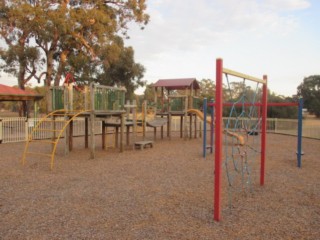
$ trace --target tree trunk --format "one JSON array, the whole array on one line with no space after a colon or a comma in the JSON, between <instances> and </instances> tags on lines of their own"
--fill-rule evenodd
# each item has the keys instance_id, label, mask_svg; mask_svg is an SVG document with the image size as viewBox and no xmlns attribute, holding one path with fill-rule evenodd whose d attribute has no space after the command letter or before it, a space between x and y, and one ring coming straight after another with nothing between
<instances>
[{"instance_id":1,"label":"tree trunk","mask_svg":"<svg viewBox=\"0 0 320 240\"><path fill-rule=\"evenodd\" d=\"M50 112L51 111L52 101L50 92L50 88L52 79L53 69L53 51L49 51L47 55L47 74L45 80L46 96L46 100L47 104L46 109L46 113Z\"/></svg>"},{"instance_id":2,"label":"tree trunk","mask_svg":"<svg viewBox=\"0 0 320 240\"><path fill-rule=\"evenodd\" d=\"M20 89L25 90L24 78L25 76L25 68L26 70L25 61L21 58L23 58L23 54L22 53L19 57L20 67L19 65L18 81L18 85ZM28 117L29 113L28 115L27 103L26 101L22 101L22 103L19 107L19 116L22 117ZM23 47L22 48L23 50Z\"/></svg>"}]
</instances>

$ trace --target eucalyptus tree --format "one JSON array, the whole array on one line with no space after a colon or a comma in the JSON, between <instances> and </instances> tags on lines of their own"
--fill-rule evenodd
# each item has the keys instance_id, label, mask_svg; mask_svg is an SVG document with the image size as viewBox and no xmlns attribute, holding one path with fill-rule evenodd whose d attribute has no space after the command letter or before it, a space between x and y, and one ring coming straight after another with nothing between
<instances>
[{"instance_id":1,"label":"eucalyptus tree","mask_svg":"<svg viewBox=\"0 0 320 240\"><path fill-rule=\"evenodd\" d=\"M320 75L312 75L304 78L302 83L297 87L297 94L298 96L303 98L304 100L304 104L305 108L307 108L310 113L315 114L319 119L320 115Z\"/></svg>"},{"instance_id":2,"label":"eucalyptus tree","mask_svg":"<svg viewBox=\"0 0 320 240\"><path fill-rule=\"evenodd\" d=\"M75 72L80 80L91 80L95 77L100 76L102 71L109 70L110 66L123 57L122 50L126 51L125 55L130 56L129 49L117 45L123 42L116 40L120 37L127 37L128 23L134 21L143 28L149 22L149 15L145 13L146 9L145 0L61 0L5 0L0 2L0 19L1 37L6 43L6 47L1 49L1 58L6 63L1 66L4 70L17 76L20 89L32 78L38 79L38 83L43 80L45 86L58 85L63 75L70 71Z\"/></svg>"}]
</instances>

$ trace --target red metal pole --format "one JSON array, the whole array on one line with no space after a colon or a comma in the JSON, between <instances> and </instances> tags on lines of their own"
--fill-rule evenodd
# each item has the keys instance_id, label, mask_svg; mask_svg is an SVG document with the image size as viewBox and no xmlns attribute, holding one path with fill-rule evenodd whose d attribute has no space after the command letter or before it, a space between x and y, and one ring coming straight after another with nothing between
<instances>
[{"instance_id":1,"label":"red metal pole","mask_svg":"<svg viewBox=\"0 0 320 240\"><path fill-rule=\"evenodd\" d=\"M263 77L266 83L263 85L262 102L262 113L261 140L261 155L260 174L260 185L262 186L264 185L265 177L265 170L266 150L266 130L267 110L267 77L265 74Z\"/></svg>"},{"instance_id":2,"label":"red metal pole","mask_svg":"<svg viewBox=\"0 0 320 240\"><path fill-rule=\"evenodd\" d=\"M222 151L222 100L223 102L222 95L222 89L223 67L223 59L217 59L216 62L216 99L215 106L216 110L215 127L215 159L214 182L214 221L220 221L221 209L220 210L221 200L221 173Z\"/></svg>"}]
</instances>

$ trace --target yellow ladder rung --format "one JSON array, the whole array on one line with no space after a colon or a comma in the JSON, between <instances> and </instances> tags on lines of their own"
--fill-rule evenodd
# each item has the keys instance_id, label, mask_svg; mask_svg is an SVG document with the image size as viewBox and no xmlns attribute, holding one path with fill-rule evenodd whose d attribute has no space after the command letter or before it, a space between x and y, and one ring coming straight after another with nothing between
<instances>
[{"instance_id":1,"label":"yellow ladder rung","mask_svg":"<svg viewBox=\"0 0 320 240\"><path fill-rule=\"evenodd\" d=\"M45 122L68 122L65 120L56 120L50 119L46 119L42 121Z\"/></svg>"},{"instance_id":2,"label":"yellow ladder rung","mask_svg":"<svg viewBox=\"0 0 320 240\"><path fill-rule=\"evenodd\" d=\"M55 132L59 132L63 131L60 129L56 130L52 129L42 129L40 128L35 130L37 130L37 132L44 131Z\"/></svg>"},{"instance_id":3,"label":"yellow ladder rung","mask_svg":"<svg viewBox=\"0 0 320 240\"><path fill-rule=\"evenodd\" d=\"M59 114L54 114L50 116L61 116L59 117L64 116L72 116L76 114L77 113L63 113Z\"/></svg>"},{"instance_id":4,"label":"yellow ladder rung","mask_svg":"<svg viewBox=\"0 0 320 240\"><path fill-rule=\"evenodd\" d=\"M26 152L26 154L40 155L45 156L50 156L51 158L52 154L48 154L36 152Z\"/></svg>"},{"instance_id":5,"label":"yellow ladder rung","mask_svg":"<svg viewBox=\"0 0 320 240\"><path fill-rule=\"evenodd\" d=\"M35 142L46 143L55 144L56 142L56 141L42 140L31 139L31 140L28 141L31 142Z\"/></svg>"}]
</instances>

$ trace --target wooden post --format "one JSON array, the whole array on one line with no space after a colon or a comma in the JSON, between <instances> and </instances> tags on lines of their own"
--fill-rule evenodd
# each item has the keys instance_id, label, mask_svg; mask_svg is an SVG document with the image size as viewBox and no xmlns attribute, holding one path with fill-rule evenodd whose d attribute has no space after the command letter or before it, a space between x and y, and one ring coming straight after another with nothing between
<instances>
[{"instance_id":1,"label":"wooden post","mask_svg":"<svg viewBox=\"0 0 320 240\"><path fill-rule=\"evenodd\" d=\"M154 140L156 140L156 138L157 132L156 127L154 127Z\"/></svg>"},{"instance_id":2,"label":"wooden post","mask_svg":"<svg viewBox=\"0 0 320 240\"><path fill-rule=\"evenodd\" d=\"M185 103L184 116L184 139L186 140L188 137L188 133L187 118L187 114L188 102L188 98L186 95L185 99Z\"/></svg>"},{"instance_id":3,"label":"wooden post","mask_svg":"<svg viewBox=\"0 0 320 240\"><path fill-rule=\"evenodd\" d=\"M161 126L161 139L163 139L164 135L164 126ZM161 115L161 118L163 118L163 115Z\"/></svg>"},{"instance_id":4,"label":"wooden post","mask_svg":"<svg viewBox=\"0 0 320 240\"><path fill-rule=\"evenodd\" d=\"M126 120L124 121L128 121L129 120L130 110L131 109L130 100L127 100L126 104L125 108L126 106ZM129 141L130 127L128 124L126 127L126 143L127 147L129 145Z\"/></svg>"},{"instance_id":5,"label":"wooden post","mask_svg":"<svg viewBox=\"0 0 320 240\"><path fill-rule=\"evenodd\" d=\"M124 150L123 141L124 133L125 123L124 125L125 121L125 115L123 112L121 115L121 124L120 139L120 152L123 152Z\"/></svg>"},{"instance_id":6,"label":"wooden post","mask_svg":"<svg viewBox=\"0 0 320 240\"><path fill-rule=\"evenodd\" d=\"M65 84L64 87L64 109L67 113L69 110L69 106L70 88L69 86ZM69 153L69 151L70 131L69 127L66 127L64 134L65 134L65 139L64 137L65 143L64 147L65 149L65 155L68 155ZM64 118L65 121L69 121L68 116L65 115Z\"/></svg>"},{"instance_id":7,"label":"wooden post","mask_svg":"<svg viewBox=\"0 0 320 240\"><path fill-rule=\"evenodd\" d=\"M91 104L90 119L90 140L91 146L90 153L90 158L93 159L95 158L95 137L94 133L95 113L95 106L94 102L95 86L93 82L91 85L90 83L90 100Z\"/></svg>"},{"instance_id":8,"label":"wooden post","mask_svg":"<svg viewBox=\"0 0 320 240\"><path fill-rule=\"evenodd\" d=\"M157 93L158 95L157 91L158 93L157 89L159 88L155 87L154 88L154 104L155 102L154 112L156 115L157 111L157 102L158 98Z\"/></svg>"},{"instance_id":9,"label":"wooden post","mask_svg":"<svg viewBox=\"0 0 320 240\"><path fill-rule=\"evenodd\" d=\"M74 124L73 119L69 124L69 129L70 127L69 134L69 151L72 151L73 149L73 122Z\"/></svg>"},{"instance_id":10,"label":"wooden post","mask_svg":"<svg viewBox=\"0 0 320 240\"><path fill-rule=\"evenodd\" d=\"M0 117L0 145L2 143L3 139L3 134L2 129L3 125L2 127L3 124L2 121L3 121ZM27 141L28 134L26 134L26 139Z\"/></svg>"},{"instance_id":11,"label":"wooden post","mask_svg":"<svg viewBox=\"0 0 320 240\"><path fill-rule=\"evenodd\" d=\"M146 134L146 119L147 121L146 114L147 114L146 110L146 106L147 104L145 100L143 103L143 109L142 107L143 115L143 124L142 122L143 126L143 140L145 140Z\"/></svg>"},{"instance_id":12,"label":"wooden post","mask_svg":"<svg viewBox=\"0 0 320 240\"><path fill-rule=\"evenodd\" d=\"M130 142L130 125L126 125L126 145L129 146Z\"/></svg>"},{"instance_id":13,"label":"wooden post","mask_svg":"<svg viewBox=\"0 0 320 240\"><path fill-rule=\"evenodd\" d=\"M106 149L106 133L105 122L103 119L102 124L102 149Z\"/></svg>"},{"instance_id":14,"label":"wooden post","mask_svg":"<svg viewBox=\"0 0 320 240\"><path fill-rule=\"evenodd\" d=\"M171 125L172 119L170 111L167 116L168 117L167 121L168 119L167 126L167 136L169 139L170 141L171 139Z\"/></svg>"},{"instance_id":15,"label":"wooden post","mask_svg":"<svg viewBox=\"0 0 320 240\"><path fill-rule=\"evenodd\" d=\"M116 132L115 130L115 147L118 148L119 146L119 128L117 125L115 128Z\"/></svg>"},{"instance_id":16,"label":"wooden post","mask_svg":"<svg viewBox=\"0 0 320 240\"><path fill-rule=\"evenodd\" d=\"M88 126L88 118L86 115L85 120L85 148L88 148L88 144L89 146L88 141L89 143L88 138L88 131L89 133L88 129L89 131Z\"/></svg>"},{"instance_id":17,"label":"wooden post","mask_svg":"<svg viewBox=\"0 0 320 240\"><path fill-rule=\"evenodd\" d=\"M180 138L184 137L183 136L183 115L181 115L180 118Z\"/></svg>"},{"instance_id":18,"label":"wooden post","mask_svg":"<svg viewBox=\"0 0 320 240\"><path fill-rule=\"evenodd\" d=\"M192 125L193 117L192 113L190 113L189 120L189 139L193 138L192 137Z\"/></svg>"},{"instance_id":19,"label":"wooden post","mask_svg":"<svg viewBox=\"0 0 320 240\"><path fill-rule=\"evenodd\" d=\"M197 117L195 114L194 127L194 138L197 138Z\"/></svg>"}]
</instances>

